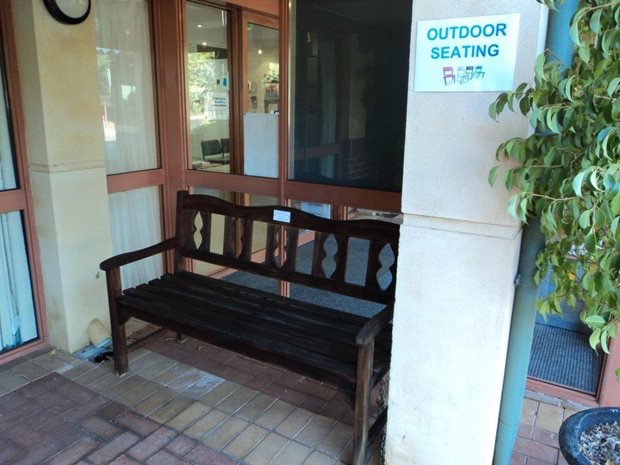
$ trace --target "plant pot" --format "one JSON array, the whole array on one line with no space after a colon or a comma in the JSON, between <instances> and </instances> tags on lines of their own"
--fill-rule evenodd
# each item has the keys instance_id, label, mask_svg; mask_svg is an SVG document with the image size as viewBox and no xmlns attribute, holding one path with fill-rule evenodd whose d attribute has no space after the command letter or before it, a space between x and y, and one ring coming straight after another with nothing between
<instances>
[{"instance_id":1,"label":"plant pot","mask_svg":"<svg viewBox=\"0 0 620 465\"><path fill-rule=\"evenodd\" d=\"M620 420L620 408L605 407L586 410L573 415L563 422L559 432L559 445L562 453L569 465L591 465L591 461L584 456L579 450L579 441L582 433L599 424L612 423Z\"/></svg>"}]
</instances>

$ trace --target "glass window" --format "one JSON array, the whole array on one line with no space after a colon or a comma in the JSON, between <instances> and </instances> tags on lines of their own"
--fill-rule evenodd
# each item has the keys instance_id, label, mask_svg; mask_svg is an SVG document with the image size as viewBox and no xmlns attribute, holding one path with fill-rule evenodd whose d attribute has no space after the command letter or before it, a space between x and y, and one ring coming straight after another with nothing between
<instances>
[{"instance_id":1,"label":"glass window","mask_svg":"<svg viewBox=\"0 0 620 465\"><path fill-rule=\"evenodd\" d=\"M10 212L8 213L0 213L0 353L36 339L38 334L28 259L26 251L22 218L19 212Z\"/></svg>"},{"instance_id":2,"label":"glass window","mask_svg":"<svg viewBox=\"0 0 620 465\"><path fill-rule=\"evenodd\" d=\"M17 183L12 143L11 130L8 111L9 111L4 74L4 66L0 72L0 191L18 188ZM0 59L2 58L0 53Z\"/></svg>"},{"instance_id":3,"label":"glass window","mask_svg":"<svg viewBox=\"0 0 620 465\"><path fill-rule=\"evenodd\" d=\"M231 168L230 117L230 65L228 49L228 12L219 8L187 2L187 29L188 33L187 56L187 91L190 137L191 160L193 169L230 173Z\"/></svg>"},{"instance_id":4,"label":"glass window","mask_svg":"<svg viewBox=\"0 0 620 465\"><path fill-rule=\"evenodd\" d=\"M150 187L124 192L110 194L109 199L114 255L147 247L162 242L162 227L160 217L161 208L159 187ZM163 261L161 255L156 255L121 268L121 280L124 288L132 287L163 275Z\"/></svg>"},{"instance_id":5,"label":"glass window","mask_svg":"<svg viewBox=\"0 0 620 465\"><path fill-rule=\"evenodd\" d=\"M98 76L105 141L105 150L108 174L113 174L158 168L156 133L152 53L149 13L149 2L145 0L107 0L93 3L96 16Z\"/></svg>"},{"instance_id":6,"label":"glass window","mask_svg":"<svg viewBox=\"0 0 620 465\"><path fill-rule=\"evenodd\" d=\"M393 0L388 8L383 0L368 0L361 9L356 2L325 2L321 0L296 0L293 25L293 89L291 95L291 111L294 117L293 151L289 168L289 179L301 181L393 191L401 191L404 147L412 0Z\"/></svg>"}]
</instances>

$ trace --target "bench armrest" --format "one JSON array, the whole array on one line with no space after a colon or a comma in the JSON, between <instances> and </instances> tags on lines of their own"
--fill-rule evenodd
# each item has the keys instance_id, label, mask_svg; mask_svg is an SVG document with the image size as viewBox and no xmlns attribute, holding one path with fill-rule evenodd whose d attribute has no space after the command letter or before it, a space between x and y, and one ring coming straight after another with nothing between
<instances>
[{"instance_id":1,"label":"bench armrest","mask_svg":"<svg viewBox=\"0 0 620 465\"><path fill-rule=\"evenodd\" d=\"M176 237L174 237L163 241L158 244L135 251L119 254L103 261L100 265L100 269L106 272L127 264L161 253L176 247L178 242Z\"/></svg>"},{"instance_id":2,"label":"bench armrest","mask_svg":"<svg viewBox=\"0 0 620 465\"><path fill-rule=\"evenodd\" d=\"M379 332L392 320L394 308L393 305L389 305L367 322L358 333L356 337L356 344L358 345L365 346L372 342Z\"/></svg>"}]
</instances>

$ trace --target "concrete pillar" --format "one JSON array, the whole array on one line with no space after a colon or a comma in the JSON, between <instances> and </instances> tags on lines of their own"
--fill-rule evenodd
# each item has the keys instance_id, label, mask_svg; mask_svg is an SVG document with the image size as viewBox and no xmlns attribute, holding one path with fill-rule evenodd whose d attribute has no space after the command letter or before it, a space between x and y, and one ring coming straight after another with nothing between
<instances>
[{"instance_id":1,"label":"concrete pillar","mask_svg":"<svg viewBox=\"0 0 620 465\"><path fill-rule=\"evenodd\" d=\"M99 262L111 255L112 247L110 230L102 129L97 86L97 65L95 49L95 22L92 14L86 22L79 25L63 25L51 17L40 0L13 0L12 4L15 28L21 91L23 98L31 180L40 253L50 341L53 345L72 352L89 343L85 329L92 318L108 322L105 277L98 269Z\"/></svg>"},{"instance_id":2,"label":"concrete pillar","mask_svg":"<svg viewBox=\"0 0 620 465\"><path fill-rule=\"evenodd\" d=\"M505 213L508 195L500 182L493 190L487 183L488 171L496 164L495 151L499 143L511 137L527 135L528 123L522 116L504 114L499 124L488 117L488 107L498 92L448 93L416 93L412 77L410 81L403 187L404 224L401 230L387 436L387 457L389 465L490 465L492 460L508 338L520 239L520 225ZM534 0L459 2L442 0L437 2L414 1L410 76L414 75L416 23L421 20L517 13L521 14L515 84L532 80L541 27L546 23L545 10Z\"/></svg>"}]
</instances>

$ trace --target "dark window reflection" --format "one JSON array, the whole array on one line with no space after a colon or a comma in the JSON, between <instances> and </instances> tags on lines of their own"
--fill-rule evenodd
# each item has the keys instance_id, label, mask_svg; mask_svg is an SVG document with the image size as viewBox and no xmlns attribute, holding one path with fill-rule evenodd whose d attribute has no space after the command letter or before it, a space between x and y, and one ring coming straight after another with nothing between
<instances>
[{"instance_id":1,"label":"dark window reflection","mask_svg":"<svg viewBox=\"0 0 620 465\"><path fill-rule=\"evenodd\" d=\"M329 2L324 0L297 0L294 60L295 83L293 93L295 125L295 147L290 177L295 180L394 191L401 191L404 146L411 18L411 0L365 0Z\"/></svg>"}]
</instances>

